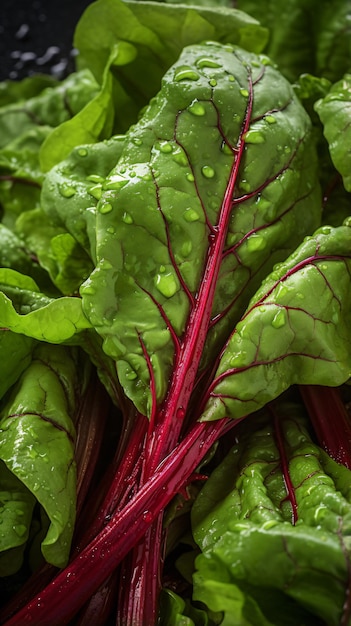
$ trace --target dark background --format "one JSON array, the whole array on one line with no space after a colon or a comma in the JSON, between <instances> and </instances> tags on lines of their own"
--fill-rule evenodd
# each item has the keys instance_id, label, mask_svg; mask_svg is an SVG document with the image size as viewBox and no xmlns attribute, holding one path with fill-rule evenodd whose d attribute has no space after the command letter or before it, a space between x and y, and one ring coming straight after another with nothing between
<instances>
[{"instance_id":1,"label":"dark background","mask_svg":"<svg viewBox=\"0 0 351 626\"><path fill-rule=\"evenodd\" d=\"M90 4L93 0L0 0L0 80L10 79L17 80L38 73L50 74L55 77L61 79L74 69L73 33L76 25L85 8Z\"/></svg>"}]
</instances>

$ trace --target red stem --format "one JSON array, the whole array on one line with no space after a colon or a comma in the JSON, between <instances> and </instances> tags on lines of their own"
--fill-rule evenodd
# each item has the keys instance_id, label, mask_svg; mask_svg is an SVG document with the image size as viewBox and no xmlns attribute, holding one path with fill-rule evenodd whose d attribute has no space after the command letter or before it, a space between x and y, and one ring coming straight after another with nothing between
<instances>
[{"instance_id":1,"label":"red stem","mask_svg":"<svg viewBox=\"0 0 351 626\"><path fill-rule=\"evenodd\" d=\"M216 422L197 422L184 439L156 470L153 475L118 515L114 516L94 540L37 596L31 600L29 604L6 622L4 626L23 626L27 624L34 626L65 626L85 603L114 571L121 561L128 553L143 537L152 523L180 489L217 439L234 426L236 422L228 419L223 419Z\"/></svg>"},{"instance_id":2,"label":"red stem","mask_svg":"<svg viewBox=\"0 0 351 626\"><path fill-rule=\"evenodd\" d=\"M332 458L338 463L343 465L351 470L351 425L349 416L343 403L340 394L340 389L332 387L309 385L301 386L299 388L303 400L307 410L319 444L328 454Z\"/></svg>"}]
</instances>

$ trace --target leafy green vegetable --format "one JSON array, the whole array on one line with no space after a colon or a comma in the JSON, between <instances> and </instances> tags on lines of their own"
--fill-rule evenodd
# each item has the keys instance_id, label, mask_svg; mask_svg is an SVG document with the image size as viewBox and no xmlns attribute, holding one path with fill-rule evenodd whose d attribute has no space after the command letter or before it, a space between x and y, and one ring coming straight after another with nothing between
<instances>
[{"instance_id":1,"label":"leafy green vegetable","mask_svg":"<svg viewBox=\"0 0 351 626\"><path fill-rule=\"evenodd\" d=\"M349 574L350 549L349 540L351 513L350 490L350 472L344 468L343 481L339 476L339 466L313 442L300 405L279 404L275 409L276 421L262 416L251 422L250 429L243 427L239 440L208 480L192 509L194 536L203 551L196 561L195 586L194 597L206 603L208 598L210 608L224 611L227 616L222 623L230 624L234 614L234 603L242 599L237 624L313 624L313 615L318 616L331 625L340 624ZM286 478L292 482L292 495L286 499ZM253 605L259 606L263 614L253 612ZM219 590L213 599L210 588ZM286 595L294 601L286 604Z\"/></svg>"},{"instance_id":2,"label":"leafy green vegetable","mask_svg":"<svg viewBox=\"0 0 351 626\"><path fill-rule=\"evenodd\" d=\"M148 360L143 354L141 341L149 356L155 380L155 392L157 403L164 398L177 350L192 310L197 311L198 294L207 271L216 271L218 279L211 315L218 323L209 332L207 349L212 354L242 312L261 277L320 220L320 199L316 173L316 158L310 134L310 123L290 86L265 59L234 47L208 44L185 49L179 60L164 77L162 89L138 123L128 133L120 159L103 184L96 217L96 268L81 289L84 310L93 325L104 338L104 350L116 360L119 378L127 394L142 412L150 412L153 401ZM209 254L217 270L203 269ZM233 278L229 287L227 277L230 273Z\"/></svg>"},{"instance_id":3,"label":"leafy green vegetable","mask_svg":"<svg viewBox=\"0 0 351 626\"><path fill-rule=\"evenodd\" d=\"M8 81L0 88L0 348L5 356L0 365L0 577L11 598L0 610L3 625L116 623L125 626L218 625L255 626L350 626L351 429L347 412L351 366L350 301L351 255L349 151L350 38L349 9L343 0L320 4L290 0L287 7L240 0L234 10L229 0L190 3L98 0L89 5L76 28L77 72L60 83L40 76L15 85ZM308 386L300 393L310 415L308 423L298 399L296 384Z\"/></svg>"},{"instance_id":4,"label":"leafy green vegetable","mask_svg":"<svg viewBox=\"0 0 351 626\"><path fill-rule=\"evenodd\" d=\"M315 108L320 117L324 127L324 132L330 148L331 157L336 168L342 176L345 187L348 191L351 191L351 162L350 151L348 148L351 138L351 74L346 74L343 79L334 84L327 95L322 99L317 101Z\"/></svg>"},{"instance_id":5,"label":"leafy green vegetable","mask_svg":"<svg viewBox=\"0 0 351 626\"><path fill-rule=\"evenodd\" d=\"M18 494L22 493L23 503L30 507L24 518L17 512L17 520L12 519L13 504L11 498L5 503L3 513L7 526L2 529L18 535L23 543L28 536L34 500L27 494L32 493L37 501L43 506L50 520L50 525L42 546L43 555L47 561L59 567L64 566L67 561L74 527L75 511L75 485L74 442L75 434L72 417L76 408L76 393L78 368L77 356L58 346L54 347L41 345L36 348L30 363L19 378L6 402L2 407L0 417L0 457L7 467L27 489L17 486ZM2 482L6 480L7 472L2 471Z\"/></svg>"}]
</instances>

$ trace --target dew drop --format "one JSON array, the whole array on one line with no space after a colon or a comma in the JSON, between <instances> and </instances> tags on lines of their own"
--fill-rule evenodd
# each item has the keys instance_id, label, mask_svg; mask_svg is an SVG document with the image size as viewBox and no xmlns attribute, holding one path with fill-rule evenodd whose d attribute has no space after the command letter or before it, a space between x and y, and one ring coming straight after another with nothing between
<instances>
[{"instance_id":1,"label":"dew drop","mask_svg":"<svg viewBox=\"0 0 351 626\"><path fill-rule=\"evenodd\" d=\"M187 166L188 164L188 160L184 151L180 148L173 152L173 160L178 164L183 166Z\"/></svg>"},{"instance_id":2,"label":"dew drop","mask_svg":"<svg viewBox=\"0 0 351 626\"><path fill-rule=\"evenodd\" d=\"M125 378L128 380L135 380L137 378L137 374L134 370L130 369L131 370L127 370L127 372L125 374Z\"/></svg>"},{"instance_id":3,"label":"dew drop","mask_svg":"<svg viewBox=\"0 0 351 626\"><path fill-rule=\"evenodd\" d=\"M99 212L102 214L107 214L111 212L113 207L112 207L111 203L104 203L99 206Z\"/></svg>"},{"instance_id":4,"label":"dew drop","mask_svg":"<svg viewBox=\"0 0 351 626\"><path fill-rule=\"evenodd\" d=\"M206 112L206 110L203 104L196 100L194 100L189 106L188 108L189 112L196 116L204 116Z\"/></svg>"},{"instance_id":5,"label":"dew drop","mask_svg":"<svg viewBox=\"0 0 351 626\"><path fill-rule=\"evenodd\" d=\"M158 290L161 294L167 298L171 297L175 294L178 289L178 286L175 278L172 273L167 273L165 274L157 274L155 278L155 285Z\"/></svg>"},{"instance_id":6,"label":"dew drop","mask_svg":"<svg viewBox=\"0 0 351 626\"><path fill-rule=\"evenodd\" d=\"M131 139L134 144L134 145L139 146L143 145L141 144L143 143L141 138L137 137L134 137Z\"/></svg>"},{"instance_id":7,"label":"dew drop","mask_svg":"<svg viewBox=\"0 0 351 626\"><path fill-rule=\"evenodd\" d=\"M151 523L153 518L151 511L144 511L143 514L143 518L147 523Z\"/></svg>"},{"instance_id":8,"label":"dew drop","mask_svg":"<svg viewBox=\"0 0 351 626\"><path fill-rule=\"evenodd\" d=\"M199 215L195 210L190 207L186 209L183 214L184 219L188 222L191 222L198 221L200 216Z\"/></svg>"},{"instance_id":9,"label":"dew drop","mask_svg":"<svg viewBox=\"0 0 351 626\"><path fill-rule=\"evenodd\" d=\"M84 295L95 295L96 291L95 287L89 283L85 283L87 284L83 284L80 289L80 293Z\"/></svg>"},{"instance_id":10,"label":"dew drop","mask_svg":"<svg viewBox=\"0 0 351 626\"><path fill-rule=\"evenodd\" d=\"M264 118L265 121L269 124L275 124L276 122L276 117L275 117L272 115L266 115Z\"/></svg>"},{"instance_id":11,"label":"dew drop","mask_svg":"<svg viewBox=\"0 0 351 626\"><path fill-rule=\"evenodd\" d=\"M77 152L80 157L84 157L88 155L88 150L85 148L79 148Z\"/></svg>"},{"instance_id":12,"label":"dew drop","mask_svg":"<svg viewBox=\"0 0 351 626\"><path fill-rule=\"evenodd\" d=\"M195 178L194 180L194 175L191 173L187 173L186 175L186 179L190 182L194 182ZM350 219L350 223L351 225L351 221Z\"/></svg>"},{"instance_id":13,"label":"dew drop","mask_svg":"<svg viewBox=\"0 0 351 626\"><path fill-rule=\"evenodd\" d=\"M252 235L248 238L247 243L248 250L254 252L254 251L263 250L266 246L266 242L264 238L260 235L253 234L255 235Z\"/></svg>"},{"instance_id":14,"label":"dew drop","mask_svg":"<svg viewBox=\"0 0 351 626\"><path fill-rule=\"evenodd\" d=\"M249 94L248 90L244 88L240 88L240 90L239 91L242 96L247 97L249 96Z\"/></svg>"},{"instance_id":15,"label":"dew drop","mask_svg":"<svg viewBox=\"0 0 351 626\"><path fill-rule=\"evenodd\" d=\"M204 177L208 179L210 179L214 177L215 176L215 172L213 168L210 166L206 165L202 167L201 171Z\"/></svg>"},{"instance_id":16,"label":"dew drop","mask_svg":"<svg viewBox=\"0 0 351 626\"><path fill-rule=\"evenodd\" d=\"M123 216L122 217L122 221L127 224L131 224L133 223L133 219L129 212L124 212Z\"/></svg>"},{"instance_id":17,"label":"dew drop","mask_svg":"<svg viewBox=\"0 0 351 626\"><path fill-rule=\"evenodd\" d=\"M166 141L164 142L160 142L159 145L159 150L163 153L168 154L166 153L170 153L173 151L173 147L171 143Z\"/></svg>"},{"instance_id":18,"label":"dew drop","mask_svg":"<svg viewBox=\"0 0 351 626\"><path fill-rule=\"evenodd\" d=\"M232 156L233 156L233 150L228 143L224 140L221 145L221 151L225 154Z\"/></svg>"},{"instance_id":19,"label":"dew drop","mask_svg":"<svg viewBox=\"0 0 351 626\"><path fill-rule=\"evenodd\" d=\"M86 180L93 183L102 183L104 182L104 178L101 176L97 174L89 174L91 175L87 176Z\"/></svg>"},{"instance_id":20,"label":"dew drop","mask_svg":"<svg viewBox=\"0 0 351 626\"><path fill-rule=\"evenodd\" d=\"M27 532L27 528L26 526L22 524L18 524L18 525L13 526L13 529L16 534L20 537L23 537Z\"/></svg>"},{"instance_id":21,"label":"dew drop","mask_svg":"<svg viewBox=\"0 0 351 626\"><path fill-rule=\"evenodd\" d=\"M174 80L178 82L184 80L190 80L194 81L198 80L199 76L200 75L189 66L183 66L179 68L175 72L174 76Z\"/></svg>"},{"instance_id":22,"label":"dew drop","mask_svg":"<svg viewBox=\"0 0 351 626\"><path fill-rule=\"evenodd\" d=\"M189 239L189 241L184 241L181 247L181 253L183 257L188 257L192 250L192 243Z\"/></svg>"},{"instance_id":23,"label":"dew drop","mask_svg":"<svg viewBox=\"0 0 351 626\"><path fill-rule=\"evenodd\" d=\"M217 84L217 80L213 78L212 77L209 81L209 83L211 87L215 87Z\"/></svg>"},{"instance_id":24,"label":"dew drop","mask_svg":"<svg viewBox=\"0 0 351 626\"><path fill-rule=\"evenodd\" d=\"M265 137L261 131L257 130L250 130L245 133L243 137L246 143L256 144L260 144L265 142Z\"/></svg>"},{"instance_id":25,"label":"dew drop","mask_svg":"<svg viewBox=\"0 0 351 626\"><path fill-rule=\"evenodd\" d=\"M98 200L101 198L102 194L102 187L101 183L98 184L88 189L88 193L97 200Z\"/></svg>"},{"instance_id":26,"label":"dew drop","mask_svg":"<svg viewBox=\"0 0 351 626\"><path fill-rule=\"evenodd\" d=\"M286 315L284 309L279 309L277 313L275 315L271 323L271 324L274 328L278 329L284 326L286 322Z\"/></svg>"},{"instance_id":27,"label":"dew drop","mask_svg":"<svg viewBox=\"0 0 351 626\"><path fill-rule=\"evenodd\" d=\"M202 68L220 68L221 66L220 64L209 57L203 57L199 59L196 62L197 67Z\"/></svg>"},{"instance_id":28,"label":"dew drop","mask_svg":"<svg viewBox=\"0 0 351 626\"><path fill-rule=\"evenodd\" d=\"M69 198L73 197L76 193L76 189L72 186L65 183L61 184L63 185L59 185L59 192L63 197L68 199Z\"/></svg>"}]
</instances>

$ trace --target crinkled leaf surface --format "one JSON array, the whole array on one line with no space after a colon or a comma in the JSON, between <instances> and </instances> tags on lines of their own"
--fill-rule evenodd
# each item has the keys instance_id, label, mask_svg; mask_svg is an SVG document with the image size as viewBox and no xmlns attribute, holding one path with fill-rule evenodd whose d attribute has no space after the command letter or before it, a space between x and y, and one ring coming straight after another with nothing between
<instances>
[{"instance_id":1,"label":"crinkled leaf surface","mask_svg":"<svg viewBox=\"0 0 351 626\"><path fill-rule=\"evenodd\" d=\"M308 424L299 404L278 404L275 409L276 421L270 417L255 415L243 424L237 443L207 481L193 507L192 514L194 536L204 553L195 560L198 571L195 577L196 598L206 602L206 589L215 583L227 585L233 591L238 587L248 597L256 601L266 617L274 624L314 623L313 614L331 625L339 625L349 580L351 507L349 486L339 481L340 466L329 458L311 439ZM227 609L219 592L216 600L222 602L222 611ZM249 622L258 626L261 622L257 619ZM288 498L287 491L289 481L291 492ZM247 609L242 613L248 617Z\"/></svg>"},{"instance_id":2,"label":"crinkled leaf surface","mask_svg":"<svg viewBox=\"0 0 351 626\"><path fill-rule=\"evenodd\" d=\"M122 151L124 143L124 136L114 136L110 139L93 144L84 144L73 149L69 156L52 169L45 178L41 196L41 209L49 219L54 228L61 228L71 234L87 253L95 260L95 211L96 205L102 194L102 183L116 164ZM36 235L28 223L27 236L33 239Z\"/></svg>"},{"instance_id":3,"label":"crinkled leaf surface","mask_svg":"<svg viewBox=\"0 0 351 626\"><path fill-rule=\"evenodd\" d=\"M94 143L99 140L110 136L113 125L114 113L112 99L112 80L111 69L118 54L118 46L116 45L112 50L102 76L102 83L100 89L85 104L78 112L69 119L65 121L55 128L46 139L41 148L39 156L42 170L47 171L68 156L73 148L85 143Z\"/></svg>"},{"instance_id":4,"label":"crinkled leaf surface","mask_svg":"<svg viewBox=\"0 0 351 626\"><path fill-rule=\"evenodd\" d=\"M163 74L174 63L185 46L207 40L235 43L249 50L260 53L267 39L267 33L254 19L240 11L223 7L188 7L180 4L174 7L154 2L124 2L120 0L101 0L91 4L84 13L76 28L74 42L80 53L78 60L79 66L90 68L97 80L101 78L111 50L118 45L118 55L114 69L116 79L114 89L115 113L115 132L124 132L136 121L139 110L158 92Z\"/></svg>"},{"instance_id":5,"label":"crinkled leaf surface","mask_svg":"<svg viewBox=\"0 0 351 626\"><path fill-rule=\"evenodd\" d=\"M143 412L150 410L150 403L164 398L171 373L180 364L193 376L204 348L203 362L207 362L209 352L217 351L246 307L249 298L275 261L285 258L307 232L313 230L320 220L320 194L316 176L316 157L310 134L310 122L288 82L272 67L267 59L232 46L211 43L188 48L165 76L161 90L141 119L127 134L123 151L117 165L103 184L96 219L96 268L81 290L84 309L91 323L103 337L106 352L116 360L119 376L126 392Z\"/></svg>"},{"instance_id":6,"label":"crinkled leaf surface","mask_svg":"<svg viewBox=\"0 0 351 626\"><path fill-rule=\"evenodd\" d=\"M351 340L350 330L351 228L345 225L335 228L323 227L304 242L288 260L277 267L264 282L250 303L246 312L238 324L223 351L219 365L207 397L202 420L217 419L224 416L240 417L261 407L295 383L338 386L348 380L351 370L350 354Z\"/></svg>"},{"instance_id":7,"label":"crinkled leaf surface","mask_svg":"<svg viewBox=\"0 0 351 626\"><path fill-rule=\"evenodd\" d=\"M85 106L95 95L100 88L89 71L85 70L73 74L59 84L45 89L35 96L25 101L16 102L5 106L0 109L0 146L3 147L30 129L40 126L46 126L55 127L69 119Z\"/></svg>"},{"instance_id":8,"label":"crinkled leaf surface","mask_svg":"<svg viewBox=\"0 0 351 626\"><path fill-rule=\"evenodd\" d=\"M334 84L327 95L316 103L315 108L323 124L325 136L328 142L331 157L336 168L342 176L345 187L348 191L351 191L351 157L350 153L351 133L351 74L346 74L343 79Z\"/></svg>"},{"instance_id":9,"label":"crinkled leaf surface","mask_svg":"<svg viewBox=\"0 0 351 626\"><path fill-rule=\"evenodd\" d=\"M44 508L50 520L50 526L42 545L42 551L47 561L59 567L63 567L68 557L75 515L75 497L76 481L74 457L74 444L75 432L72 419L74 415L78 385L78 364L76 355L59 346L48 346L43 344L37 348L31 362L18 380L0 414L0 457L9 469L27 488ZM23 535L27 533L29 529L23 529ZM79 384L84 383L84 375Z\"/></svg>"}]
</instances>

